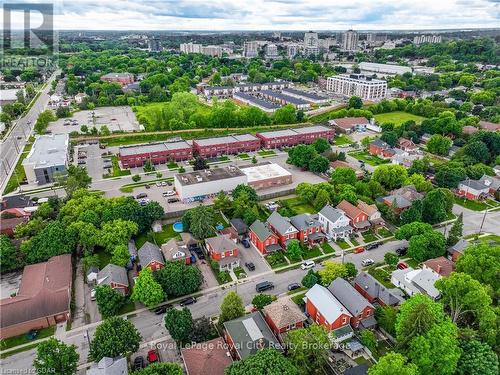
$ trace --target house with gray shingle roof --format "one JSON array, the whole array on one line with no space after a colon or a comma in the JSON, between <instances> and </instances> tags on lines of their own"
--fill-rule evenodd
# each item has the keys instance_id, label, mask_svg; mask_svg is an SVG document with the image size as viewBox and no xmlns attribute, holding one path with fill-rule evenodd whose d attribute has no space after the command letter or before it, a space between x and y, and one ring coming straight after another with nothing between
<instances>
[{"instance_id":1,"label":"house with gray shingle roof","mask_svg":"<svg viewBox=\"0 0 500 375\"><path fill-rule=\"evenodd\" d=\"M335 241L342 239L348 238L351 233L353 232L353 228L349 224L350 220L342 210L333 207L329 205L325 205L318 214L318 221L321 223L323 231L327 236Z\"/></svg>"},{"instance_id":2,"label":"house with gray shingle roof","mask_svg":"<svg viewBox=\"0 0 500 375\"><path fill-rule=\"evenodd\" d=\"M114 290L119 292L125 296L128 292L129 286L129 282L127 272L125 268L110 263L103 268L97 275L97 285L109 285Z\"/></svg>"},{"instance_id":3,"label":"house with gray shingle roof","mask_svg":"<svg viewBox=\"0 0 500 375\"><path fill-rule=\"evenodd\" d=\"M298 239L303 242L306 242L310 244L318 243L322 242L326 239L326 235L322 231L322 226L318 219L318 216L304 213L291 217L290 216L290 221L293 226L299 231L298 235Z\"/></svg>"},{"instance_id":4,"label":"house with gray shingle roof","mask_svg":"<svg viewBox=\"0 0 500 375\"><path fill-rule=\"evenodd\" d=\"M460 239L458 242L447 250L449 258L455 262L457 261L458 257L462 255L465 249L469 246L469 242L468 241L464 239Z\"/></svg>"},{"instance_id":5,"label":"house with gray shingle roof","mask_svg":"<svg viewBox=\"0 0 500 375\"><path fill-rule=\"evenodd\" d=\"M268 225L264 223L257 219L249 228L249 234L250 240L255 247L264 255L270 253L277 251L282 250L281 246L278 244L279 240L278 236L270 229Z\"/></svg>"},{"instance_id":6,"label":"house with gray shingle roof","mask_svg":"<svg viewBox=\"0 0 500 375\"><path fill-rule=\"evenodd\" d=\"M336 278L328 287L328 289L352 315L350 323L353 328L358 328L360 324L366 328L375 326L376 322L374 318L374 306L348 282L342 278Z\"/></svg>"},{"instance_id":7,"label":"house with gray shingle roof","mask_svg":"<svg viewBox=\"0 0 500 375\"><path fill-rule=\"evenodd\" d=\"M219 235L214 237L208 238L205 241L207 249L211 259L218 262L220 271L226 270L230 270L240 266L240 260L238 256L238 247L235 241L231 239L230 235Z\"/></svg>"},{"instance_id":8,"label":"house with gray shingle roof","mask_svg":"<svg viewBox=\"0 0 500 375\"><path fill-rule=\"evenodd\" d=\"M86 371L86 375L128 375L128 368L127 359L124 357L111 358L107 357L103 357L98 363L93 363L91 367Z\"/></svg>"},{"instance_id":9,"label":"house with gray shingle roof","mask_svg":"<svg viewBox=\"0 0 500 375\"><path fill-rule=\"evenodd\" d=\"M279 243L285 248L289 241L298 238L298 230L294 227L290 221L290 219L281 215L275 210L267 219L267 223L272 231L277 235L279 239Z\"/></svg>"},{"instance_id":10,"label":"house with gray shingle roof","mask_svg":"<svg viewBox=\"0 0 500 375\"><path fill-rule=\"evenodd\" d=\"M387 305L394 306L398 305L404 301L404 295L402 291L396 288L387 288L372 276L366 272L361 272L354 278L354 285L355 289L367 299L371 303L378 303L382 305Z\"/></svg>"},{"instance_id":11,"label":"house with gray shingle roof","mask_svg":"<svg viewBox=\"0 0 500 375\"><path fill-rule=\"evenodd\" d=\"M164 267L165 261L159 247L151 242L147 241L141 247L138 252L139 263L142 268L149 267L153 272Z\"/></svg>"}]
</instances>

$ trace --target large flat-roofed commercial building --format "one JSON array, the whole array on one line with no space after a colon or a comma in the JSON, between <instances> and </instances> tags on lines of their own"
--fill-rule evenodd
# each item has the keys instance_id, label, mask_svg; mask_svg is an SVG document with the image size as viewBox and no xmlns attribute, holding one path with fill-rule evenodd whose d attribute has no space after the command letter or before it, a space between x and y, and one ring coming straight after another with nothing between
<instances>
[{"instance_id":1,"label":"large flat-roofed commercial building","mask_svg":"<svg viewBox=\"0 0 500 375\"><path fill-rule=\"evenodd\" d=\"M257 94L264 98L279 104L284 105L290 104L299 109L308 109L310 106L310 102L299 98L284 94L284 93L263 89Z\"/></svg>"},{"instance_id":2,"label":"large flat-roofed commercial building","mask_svg":"<svg viewBox=\"0 0 500 375\"><path fill-rule=\"evenodd\" d=\"M406 66L391 64L383 64L367 62L359 62L359 68L362 73L390 75L401 75L405 73L412 73L412 68Z\"/></svg>"},{"instance_id":3,"label":"large flat-roofed commercial building","mask_svg":"<svg viewBox=\"0 0 500 375\"><path fill-rule=\"evenodd\" d=\"M153 164L157 164L166 163L170 161L175 161L188 160L192 158L192 146L185 141L178 141L176 142L161 142L128 146L123 146L119 148L119 157L123 167L125 168L142 167L147 159Z\"/></svg>"},{"instance_id":4,"label":"large flat-roofed commercial building","mask_svg":"<svg viewBox=\"0 0 500 375\"><path fill-rule=\"evenodd\" d=\"M387 97L387 82L383 80L374 79L362 75L354 74L349 75L345 74L331 77L327 78L327 90L336 94L345 97L358 96L365 100L381 100Z\"/></svg>"},{"instance_id":5,"label":"large flat-roofed commercial building","mask_svg":"<svg viewBox=\"0 0 500 375\"><path fill-rule=\"evenodd\" d=\"M284 185L292 183L292 174L288 171L279 165L274 163L267 162L255 165L241 166L240 169L248 178L248 184L257 190L277 186Z\"/></svg>"},{"instance_id":6,"label":"large flat-roofed commercial building","mask_svg":"<svg viewBox=\"0 0 500 375\"><path fill-rule=\"evenodd\" d=\"M200 157L212 157L229 154L235 154L243 152L252 152L260 149L260 139L250 134L243 134L241 135L235 135L220 137L201 139L197 139L193 141L193 149Z\"/></svg>"},{"instance_id":7,"label":"large flat-roofed commercial building","mask_svg":"<svg viewBox=\"0 0 500 375\"><path fill-rule=\"evenodd\" d=\"M273 81L275 82L259 83L250 83L242 84L235 86L210 86L201 84L197 86L197 92L206 96L207 97L217 96L218 97L232 97L234 93L240 92L247 93L254 93L258 92L262 90L282 90L289 87L293 86L293 83L286 81Z\"/></svg>"},{"instance_id":8,"label":"large flat-roofed commercial building","mask_svg":"<svg viewBox=\"0 0 500 375\"><path fill-rule=\"evenodd\" d=\"M268 101L259 98L253 95L241 92L233 93L233 99L239 102L256 107L268 113L274 113L277 109L281 108L281 105Z\"/></svg>"},{"instance_id":9,"label":"large flat-roofed commercial building","mask_svg":"<svg viewBox=\"0 0 500 375\"><path fill-rule=\"evenodd\" d=\"M287 95L293 97L304 100L311 103L318 104L324 104L329 102L329 99L325 97L319 95L315 93L303 91L291 88L287 88L283 90L282 89L282 93Z\"/></svg>"},{"instance_id":10,"label":"large flat-roofed commercial building","mask_svg":"<svg viewBox=\"0 0 500 375\"><path fill-rule=\"evenodd\" d=\"M130 84L134 82L134 76L132 73L128 73L124 72L126 73L109 73L104 75L99 78L103 81L117 83L121 85L125 85Z\"/></svg>"},{"instance_id":11,"label":"large flat-roofed commercial building","mask_svg":"<svg viewBox=\"0 0 500 375\"><path fill-rule=\"evenodd\" d=\"M69 136L66 134L52 134L50 135L42 135L37 137L27 157L23 160L22 164L24 168L28 182L31 184L35 183L42 184L50 183L54 181L54 174L61 173L66 173L68 161Z\"/></svg>"},{"instance_id":12,"label":"large flat-roofed commercial building","mask_svg":"<svg viewBox=\"0 0 500 375\"><path fill-rule=\"evenodd\" d=\"M319 138L323 138L330 141L334 136L334 130L320 125L315 126L301 128L287 129L257 133L256 136L261 139L263 148L279 148L293 146L299 144L308 144L312 143Z\"/></svg>"},{"instance_id":13,"label":"large flat-roofed commercial building","mask_svg":"<svg viewBox=\"0 0 500 375\"><path fill-rule=\"evenodd\" d=\"M232 191L238 184L247 184L247 176L238 168L230 165L225 167L182 173L174 176L174 186L181 200L185 202L200 200L214 196L221 191L227 192Z\"/></svg>"}]
</instances>

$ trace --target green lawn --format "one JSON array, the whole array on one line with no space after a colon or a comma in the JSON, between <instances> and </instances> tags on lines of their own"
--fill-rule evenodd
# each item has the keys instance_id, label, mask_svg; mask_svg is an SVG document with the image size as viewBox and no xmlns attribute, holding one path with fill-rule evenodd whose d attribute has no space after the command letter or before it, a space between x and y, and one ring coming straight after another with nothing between
<instances>
[{"instance_id":1,"label":"green lawn","mask_svg":"<svg viewBox=\"0 0 500 375\"><path fill-rule=\"evenodd\" d=\"M339 146L349 144L351 144L353 141L350 137L344 134L338 135L340 136L335 137L335 145Z\"/></svg>"},{"instance_id":2,"label":"green lawn","mask_svg":"<svg viewBox=\"0 0 500 375\"><path fill-rule=\"evenodd\" d=\"M166 181L173 181L173 177L168 177L164 178L161 178L148 181L145 181L141 182L141 181L134 183L126 184L121 187L120 186L120 191L124 193L132 193L134 189L135 188L153 184L157 182Z\"/></svg>"},{"instance_id":3,"label":"green lawn","mask_svg":"<svg viewBox=\"0 0 500 375\"><path fill-rule=\"evenodd\" d=\"M380 228L377 233L384 238L387 238L392 236L393 235L392 232L385 228Z\"/></svg>"},{"instance_id":4,"label":"green lawn","mask_svg":"<svg viewBox=\"0 0 500 375\"><path fill-rule=\"evenodd\" d=\"M168 170L178 169L179 167L177 163L175 162L169 162L167 165L167 167L170 169Z\"/></svg>"},{"instance_id":5,"label":"green lawn","mask_svg":"<svg viewBox=\"0 0 500 375\"><path fill-rule=\"evenodd\" d=\"M349 155L359 160L361 160L368 164L372 166L378 166L378 165L390 163L390 160L386 160L370 154L366 151L357 151L353 152L350 152Z\"/></svg>"},{"instance_id":6,"label":"green lawn","mask_svg":"<svg viewBox=\"0 0 500 375\"><path fill-rule=\"evenodd\" d=\"M340 240L335 243L340 247L345 250L346 249L350 248L350 246L347 242L343 240Z\"/></svg>"},{"instance_id":7,"label":"green lawn","mask_svg":"<svg viewBox=\"0 0 500 375\"><path fill-rule=\"evenodd\" d=\"M102 250L97 252L96 254L98 255L99 261L99 268L102 269L108 264L109 264L112 256L111 254L102 249Z\"/></svg>"},{"instance_id":8,"label":"green lawn","mask_svg":"<svg viewBox=\"0 0 500 375\"><path fill-rule=\"evenodd\" d=\"M243 268L239 267L238 267L233 270L235 274L238 279L245 278L247 276Z\"/></svg>"},{"instance_id":9,"label":"green lawn","mask_svg":"<svg viewBox=\"0 0 500 375\"><path fill-rule=\"evenodd\" d=\"M117 177L126 176L131 174L131 171L127 169L123 170L119 167L119 163L118 156L116 155L112 155L111 157L112 165L112 169L111 173L103 175L103 178L110 178Z\"/></svg>"},{"instance_id":10,"label":"green lawn","mask_svg":"<svg viewBox=\"0 0 500 375\"><path fill-rule=\"evenodd\" d=\"M392 288L396 287L390 282L390 273L382 269L377 269L373 267L372 267L368 269L368 273L371 275L386 287L388 288Z\"/></svg>"},{"instance_id":11,"label":"green lawn","mask_svg":"<svg viewBox=\"0 0 500 375\"><path fill-rule=\"evenodd\" d=\"M258 151L258 153L260 156L266 157L264 156L269 156L276 155L276 152L272 150L262 150Z\"/></svg>"},{"instance_id":12,"label":"green lawn","mask_svg":"<svg viewBox=\"0 0 500 375\"><path fill-rule=\"evenodd\" d=\"M51 326L37 331L36 337L32 340L29 339L25 333L21 335L8 338L0 341L0 349L3 350L9 349L17 346L29 343L33 343L38 340L48 337L53 336L55 332L55 326Z\"/></svg>"},{"instance_id":13,"label":"green lawn","mask_svg":"<svg viewBox=\"0 0 500 375\"><path fill-rule=\"evenodd\" d=\"M455 198L455 203L465 208L475 211L482 211L486 209L492 207L487 204L487 203L480 201L470 200L462 198L456 197Z\"/></svg>"},{"instance_id":14,"label":"green lawn","mask_svg":"<svg viewBox=\"0 0 500 375\"><path fill-rule=\"evenodd\" d=\"M221 224L226 228L230 225L229 224L220 213L221 212L216 212L215 215L215 221L216 225Z\"/></svg>"},{"instance_id":15,"label":"green lawn","mask_svg":"<svg viewBox=\"0 0 500 375\"><path fill-rule=\"evenodd\" d=\"M286 204L297 214L308 213L313 214L317 213L317 210L310 204L301 200L300 198L296 197L294 198L290 198L283 201Z\"/></svg>"},{"instance_id":16,"label":"green lawn","mask_svg":"<svg viewBox=\"0 0 500 375\"><path fill-rule=\"evenodd\" d=\"M169 239L174 238L181 239L180 234L174 231L172 223L167 225L163 226L163 230L157 233L150 231L144 234L139 235L135 240L136 246L138 249L147 241L155 243L160 246L168 241Z\"/></svg>"},{"instance_id":17,"label":"green lawn","mask_svg":"<svg viewBox=\"0 0 500 375\"><path fill-rule=\"evenodd\" d=\"M32 143L26 144L20 157L10 178L5 187L3 194L7 194L14 191L19 187L19 183L23 181L26 177L25 171L22 165L23 160L26 158L31 149Z\"/></svg>"},{"instance_id":18,"label":"green lawn","mask_svg":"<svg viewBox=\"0 0 500 375\"><path fill-rule=\"evenodd\" d=\"M327 254L334 253L335 251L335 249L330 245L326 242L323 242L321 245L322 248L324 253Z\"/></svg>"},{"instance_id":19,"label":"green lawn","mask_svg":"<svg viewBox=\"0 0 500 375\"><path fill-rule=\"evenodd\" d=\"M350 241L354 246L359 246L359 242L354 238L351 238Z\"/></svg>"},{"instance_id":20,"label":"green lawn","mask_svg":"<svg viewBox=\"0 0 500 375\"><path fill-rule=\"evenodd\" d=\"M365 242L372 242L377 240L377 238L373 232L374 231L370 230L362 234L362 236Z\"/></svg>"},{"instance_id":21,"label":"green lawn","mask_svg":"<svg viewBox=\"0 0 500 375\"><path fill-rule=\"evenodd\" d=\"M425 117L414 115L413 114L401 111L394 111L396 112L391 112L378 114L374 115L375 119L378 124L388 123L392 123L396 125L400 125L407 121L412 120L419 124L425 119Z\"/></svg>"},{"instance_id":22,"label":"green lawn","mask_svg":"<svg viewBox=\"0 0 500 375\"><path fill-rule=\"evenodd\" d=\"M312 249L308 250L305 251L302 257L304 258L302 259L310 259L322 255L320 248L316 246L315 245Z\"/></svg>"},{"instance_id":23,"label":"green lawn","mask_svg":"<svg viewBox=\"0 0 500 375\"><path fill-rule=\"evenodd\" d=\"M245 159L249 159L250 157L249 155L245 153L240 153L242 154L238 154L237 157L244 160Z\"/></svg>"},{"instance_id":24,"label":"green lawn","mask_svg":"<svg viewBox=\"0 0 500 375\"><path fill-rule=\"evenodd\" d=\"M129 300L129 301L126 302L118 312L117 315L122 315L131 312L135 310L135 306L134 302L133 302Z\"/></svg>"}]
</instances>

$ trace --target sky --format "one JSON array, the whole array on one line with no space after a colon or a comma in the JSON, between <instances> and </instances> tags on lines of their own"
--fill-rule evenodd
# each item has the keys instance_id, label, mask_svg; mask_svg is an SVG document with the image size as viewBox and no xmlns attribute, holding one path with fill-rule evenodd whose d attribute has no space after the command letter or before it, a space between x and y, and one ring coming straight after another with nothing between
<instances>
[{"instance_id":1,"label":"sky","mask_svg":"<svg viewBox=\"0 0 500 375\"><path fill-rule=\"evenodd\" d=\"M344 30L350 28L360 30L397 30L433 29L500 28L500 0L147 0L75 0L71 1L55 0L54 24L56 29L63 30L205 30L209 31L226 30ZM13 28L22 28L22 17L16 11L11 19ZM2 0L2 2L33 3L41 2L46 3L51 0ZM41 23L41 18L35 15L31 18L33 24Z\"/></svg>"}]
</instances>

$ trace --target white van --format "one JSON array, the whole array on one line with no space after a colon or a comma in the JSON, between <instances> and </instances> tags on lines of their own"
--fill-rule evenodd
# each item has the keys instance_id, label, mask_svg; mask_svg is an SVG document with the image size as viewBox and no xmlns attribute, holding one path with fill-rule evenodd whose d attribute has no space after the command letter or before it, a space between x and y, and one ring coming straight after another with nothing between
<instances>
[{"instance_id":1,"label":"white van","mask_svg":"<svg viewBox=\"0 0 500 375\"><path fill-rule=\"evenodd\" d=\"M301 264L301 269L303 270L310 269L314 267L315 267L315 262L311 260L307 260Z\"/></svg>"}]
</instances>

